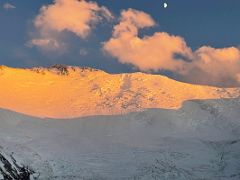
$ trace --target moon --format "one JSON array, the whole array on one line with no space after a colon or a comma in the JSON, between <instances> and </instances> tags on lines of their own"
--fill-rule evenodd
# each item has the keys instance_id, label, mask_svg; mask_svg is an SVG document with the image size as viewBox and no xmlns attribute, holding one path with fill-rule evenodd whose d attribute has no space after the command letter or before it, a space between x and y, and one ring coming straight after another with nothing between
<instances>
[{"instance_id":1,"label":"moon","mask_svg":"<svg viewBox=\"0 0 240 180\"><path fill-rule=\"evenodd\" d=\"M165 2L163 5L164 8L167 8L168 6L167 2L166 4Z\"/></svg>"}]
</instances>

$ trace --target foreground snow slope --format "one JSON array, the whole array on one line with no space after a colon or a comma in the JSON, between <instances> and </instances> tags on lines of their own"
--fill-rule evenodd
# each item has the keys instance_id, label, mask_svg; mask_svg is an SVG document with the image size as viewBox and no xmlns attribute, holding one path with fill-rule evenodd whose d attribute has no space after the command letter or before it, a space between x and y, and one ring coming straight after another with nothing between
<instances>
[{"instance_id":1,"label":"foreground snow slope","mask_svg":"<svg viewBox=\"0 0 240 180\"><path fill-rule=\"evenodd\" d=\"M44 180L51 179L64 180L91 180L170 180L240 180L240 99L222 99L220 100L208 100L188 101L183 104L183 107L177 110L151 109L141 112L136 112L120 116L96 116L67 120L39 119L4 110L0 110L0 151L6 154L12 154L19 164L23 164L30 167L35 172L34 176Z\"/></svg>"},{"instance_id":2,"label":"foreground snow slope","mask_svg":"<svg viewBox=\"0 0 240 180\"><path fill-rule=\"evenodd\" d=\"M50 68L17 69L0 66L0 108L7 109L38 117L67 118L79 117L93 115L113 115L136 111L147 108L159 108L178 109L185 100L196 99L213 99L238 97L240 94L239 88L219 88L195 85L178 82L163 76L157 75L151 75L142 73L124 74L118 74L112 75L99 70L85 68L57 66Z\"/></svg>"}]
</instances>

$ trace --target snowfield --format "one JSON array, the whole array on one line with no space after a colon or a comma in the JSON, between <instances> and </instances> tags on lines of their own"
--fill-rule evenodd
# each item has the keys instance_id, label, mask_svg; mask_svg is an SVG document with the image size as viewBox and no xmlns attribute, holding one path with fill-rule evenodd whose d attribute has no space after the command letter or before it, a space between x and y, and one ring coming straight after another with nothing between
<instances>
[{"instance_id":1,"label":"snowfield","mask_svg":"<svg viewBox=\"0 0 240 180\"><path fill-rule=\"evenodd\" d=\"M236 98L234 99L200 100L186 101L180 109L150 109L139 112L134 112L123 115L95 116L72 119L45 119L37 118L20 114L6 110L0 110L0 152L4 153L8 158L10 154L15 158L17 163L28 167L35 172L30 178L44 180L120 180L240 180L240 99ZM0 160L0 168L3 167ZM0 174L0 179L4 178Z\"/></svg>"},{"instance_id":2,"label":"snowfield","mask_svg":"<svg viewBox=\"0 0 240 180\"><path fill-rule=\"evenodd\" d=\"M140 111L147 108L179 109L184 101L195 99L209 99L236 98L240 96L240 88L221 88L189 84L176 81L160 75L154 75L141 73L119 74L109 74L103 71L89 68L75 67L58 65L50 68L18 69L0 66L0 108L6 109L25 114L37 117L61 118L75 118L87 116L104 115L117 115Z\"/></svg>"}]
</instances>

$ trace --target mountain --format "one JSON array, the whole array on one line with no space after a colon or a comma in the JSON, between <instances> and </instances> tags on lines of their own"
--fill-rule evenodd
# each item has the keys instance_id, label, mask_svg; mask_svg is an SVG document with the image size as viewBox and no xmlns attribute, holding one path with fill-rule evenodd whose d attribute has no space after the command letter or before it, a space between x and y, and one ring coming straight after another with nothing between
<instances>
[{"instance_id":1,"label":"mountain","mask_svg":"<svg viewBox=\"0 0 240 180\"><path fill-rule=\"evenodd\" d=\"M12 164L12 168L6 172L12 172L16 165L27 167L27 172L32 172L31 179L43 180L145 180L240 180L240 174L240 99L203 100L186 101L180 109L150 109L140 112L134 112L124 115L83 117L70 120L52 119L44 119L28 116L5 110L0 110L0 160L2 155ZM16 160L15 164L12 160L12 156ZM21 174L18 170L16 174Z\"/></svg>"},{"instance_id":2,"label":"mountain","mask_svg":"<svg viewBox=\"0 0 240 180\"><path fill-rule=\"evenodd\" d=\"M0 179L11 179L16 180L23 179L54 180L87 180L182 180L240 180L240 105L240 88L221 88L188 84L176 81L163 76L140 73L122 74L109 74L97 69L56 65L49 68L43 68L19 69L0 66Z\"/></svg>"},{"instance_id":3,"label":"mountain","mask_svg":"<svg viewBox=\"0 0 240 180\"><path fill-rule=\"evenodd\" d=\"M109 74L103 71L95 69L58 65L49 68L44 68L20 69L3 66L0 67L0 85L1 83L0 93L1 97L0 102L0 108L7 109L26 114L38 117L61 118L70 118L97 115L110 115L125 114L129 112L140 111L150 108L179 109L184 101L194 99L209 99L232 98L240 97L240 88L221 88L188 84L176 81L160 75L154 75L141 73L119 74Z\"/></svg>"}]
</instances>

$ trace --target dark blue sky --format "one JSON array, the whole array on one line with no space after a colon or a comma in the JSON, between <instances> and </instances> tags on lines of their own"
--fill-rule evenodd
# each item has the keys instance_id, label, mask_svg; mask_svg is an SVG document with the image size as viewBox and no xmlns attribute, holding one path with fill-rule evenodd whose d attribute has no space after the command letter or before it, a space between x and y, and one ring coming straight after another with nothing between
<instances>
[{"instance_id":1,"label":"dark blue sky","mask_svg":"<svg viewBox=\"0 0 240 180\"><path fill-rule=\"evenodd\" d=\"M101 51L101 42L108 40L111 36L112 27L114 23L98 25L87 40L82 40L78 38L73 34L69 34L67 42L71 48L66 54L46 53L34 47L30 48L26 46L26 42L29 40L31 32L34 31L32 22L38 13L42 5L52 3L52 0L1 0L0 3L0 57L0 64L16 67L49 66L58 63L71 65L88 66L102 69L111 72L127 72L131 71L131 67L127 65L123 65L117 62L117 60L105 55ZM201 46L208 45L217 48L221 48L231 46L239 46L240 42L240 0L203 0L199 1L195 0L109 0L95 0L99 5L103 5L110 9L115 16L119 16L121 9L133 8L144 11L152 16L158 25L141 33L149 35L157 31L163 31L183 37L192 49L196 49ZM3 8L3 3L10 3L17 7L8 11ZM80 56L79 49L85 48L89 53L84 56ZM169 5L167 9L163 8L163 2L167 2Z\"/></svg>"}]
</instances>

